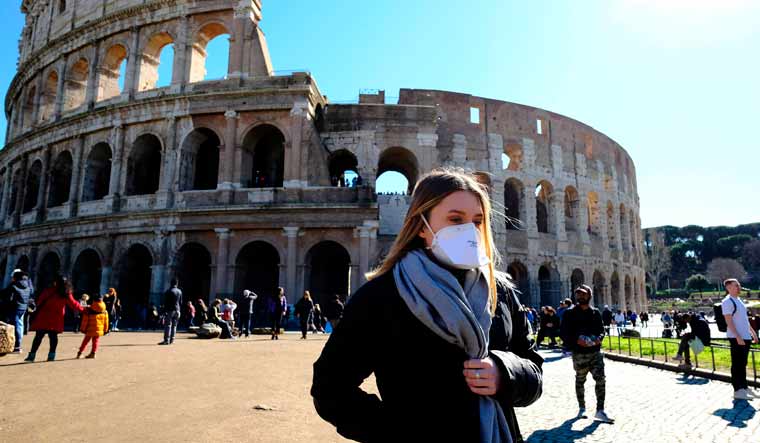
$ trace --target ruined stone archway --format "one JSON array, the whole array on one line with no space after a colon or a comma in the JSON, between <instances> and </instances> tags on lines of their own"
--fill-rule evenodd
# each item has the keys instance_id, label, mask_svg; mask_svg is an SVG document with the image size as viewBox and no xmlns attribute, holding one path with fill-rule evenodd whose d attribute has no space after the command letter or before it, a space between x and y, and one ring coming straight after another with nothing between
<instances>
[{"instance_id":1,"label":"ruined stone archway","mask_svg":"<svg viewBox=\"0 0 760 443\"><path fill-rule=\"evenodd\" d=\"M538 275L540 299L541 306L550 306L557 307L562 299L562 286L561 277L556 269L549 264L544 264L539 269Z\"/></svg>"},{"instance_id":2,"label":"ruined stone archway","mask_svg":"<svg viewBox=\"0 0 760 443\"><path fill-rule=\"evenodd\" d=\"M611 291L611 301L613 305L622 310L624 307L625 301L624 303L623 295L621 292L620 279L617 271L614 271L611 277L610 283Z\"/></svg>"},{"instance_id":3,"label":"ruined stone archway","mask_svg":"<svg viewBox=\"0 0 760 443\"><path fill-rule=\"evenodd\" d=\"M85 58L81 58L72 65L66 70L66 80L64 85L63 110L65 112L73 110L83 105L85 101L90 67L88 62Z\"/></svg>"},{"instance_id":4,"label":"ruined stone archway","mask_svg":"<svg viewBox=\"0 0 760 443\"><path fill-rule=\"evenodd\" d=\"M577 190L572 186L566 186L564 193L564 210L565 230L568 232L573 232L577 231L578 221L579 220L578 213L580 206L580 199Z\"/></svg>"},{"instance_id":5,"label":"ruined stone archway","mask_svg":"<svg viewBox=\"0 0 760 443\"><path fill-rule=\"evenodd\" d=\"M123 80L121 71L125 71L128 52L125 46L117 44L110 47L106 53L100 68L99 82L97 96L98 101L109 99L118 96L122 93L122 88L120 84Z\"/></svg>"},{"instance_id":6,"label":"ruined stone archway","mask_svg":"<svg viewBox=\"0 0 760 443\"><path fill-rule=\"evenodd\" d=\"M307 252L305 263L304 288L310 291L314 301L323 305L333 295L337 294L344 301L350 292L350 272L351 260L348 251L339 243L332 241L322 241L314 246Z\"/></svg>"},{"instance_id":7,"label":"ruined stone archway","mask_svg":"<svg viewBox=\"0 0 760 443\"><path fill-rule=\"evenodd\" d=\"M419 177L419 164L414 154L408 149L401 147L392 147L384 150L379 156L377 174L377 181L387 172L396 172L404 176L408 182L407 191L410 195Z\"/></svg>"},{"instance_id":8,"label":"ruined stone archway","mask_svg":"<svg viewBox=\"0 0 760 443\"><path fill-rule=\"evenodd\" d=\"M343 149L331 152L329 159L329 171L331 183L334 186L345 186L349 186L352 184L346 180L347 176L354 174L359 175L358 168L358 162L356 156L348 150Z\"/></svg>"},{"instance_id":9,"label":"ruined stone archway","mask_svg":"<svg viewBox=\"0 0 760 443\"><path fill-rule=\"evenodd\" d=\"M154 134L143 134L136 139L132 147L127 164L127 176L126 195L143 195L155 193L158 189L160 181L162 154L161 142Z\"/></svg>"},{"instance_id":10,"label":"ruined stone archway","mask_svg":"<svg viewBox=\"0 0 760 443\"><path fill-rule=\"evenodd\" d=\"M122 307L122 324L127 327L145 328L146 313L150 303L152 276L153 257L149 249L144 245L137 243L129 247L122 257L120 264L120 269L117 288Z\"/></svg>"},{"instance_id":11,"label":"ruined stone archway","mask_svg":"<svg viewBox=\"0 0 760 443\"><path fill-rule=\"evenodd\" d=\"M40 291L51 286L55 278L62 270L60 257L56 253L51 251L45 254L39 265L36 277L36 283L35 288Z\"/></svg>"},{"instance_id":12,"label":"ruined stone archway","mask_svg":"<svg viewBox=\"0 0 760 443\"><path fill-rule=\"evenodd\" d=\"M54 207L62 205L68 201L70 197L70 191L72 175L73 161L70 151L63 151L57 156L55 161L51 170L48 202L47 207Z\"/></svg>"},{"instance_id":13,"label":"ruined stone archway","mask_svg":"<svg viewBox=\"0 0 760 443\"><path fill-rule=\"evenodd\" d=\"M88 294L92 297L100 292L100 288L102 269L101 259L98 253L92 249L88 248L81 252L75 262L72 271L72 284L76 295L84 293Z\"/></svg>"},{"instance_id":14,"label":"ruined stone archway","mask_svg":"<svg viewBox=\"0 0 760 443\"><path fill-rule=\"evenodd\" d=\"M510 178L505 182L504 195L504 208L506 219L506 230L518 230L522 225L522 211L523 205L522 203L524 186L518 179Z\"/></svg>"},{"instance_id":15,"label":"ruined stone archway","mask_svg":"<svg viewBox=\"0 0 760 443\"><path fill-rule=\"evenodd\" d=\"M510 276L518 291L520 291L520 299L523 304L527 305L531 305L530 294L530 280L528 271L524 264L518 260L514 260L507 268L507 272Z\"/></svg>"},{"instance_id":16,"label":"ruined stone archway","mask_svg":"<svg viewBox=\"0 0 760 443\"><path fill-rule=\"evenodd\" d=\"M216 189L219 175L220 148L221 142L219 137L213 130L206 128L196 128L183 141L181 149L181 165L179 181L181 191L192 190L211 190Z\"/></svg>"},{"instance_id":17,"label":"ruined stone archway","mask_svg":"<svg viewBox=\"0 0 760 443\"><path fill-rule=\"evenodd\" d=\"M191 60L189 78L190 83L206 80L210 80L206 66L206 61L209 56L214 56L221 58L227 57L229 61L229 53L230 47L229 43L230 33L224 25L216 22L212 22L205 25L199 30L192 45ZM215 51L209 51L209 43L215 42L212 46ZM216 41L224 43L220 47L216 47ZM225 53L210 54L216 52L217 50ZM227 69L224 73L227 74Z\"/></svg>"},{"instance_id":18,"label":"ruined stone archway","mask_svg":"<svg viewBox=\"0 0 760 443\"><path fill-rule=\"evenodd\" d=\"M112 154L110 146L106 143L102 142L95 145L91 150L86 160L84 181L82 193L82 201L88 201L99 200L108 195L109 191L111 170Z\"/></svg>"},{"instance_id":19,"label":"ruined stone archway","mask_svg":"<svg viewBox=\"0 0 760 443\"><path fill-rule=\"evenodd\" d=\"M259 188L268 187L282 187L284 182L285 156L284 146L285 142L285 136L279 129L272 125L265 124L254 127L243 139L243 150L242 167L243 175L241 179L245 187Z\"/></svg>"},{"instance_id":20,"label":"ruined stone archway","mask_svg":"<svg viewBox=\"0 0 760 443\"><path fill-rule=\"evenodd\" d=\"M549 221L550 221L552 214L551 202L553 190L552 184L545 180L541 180L537 185L535 189L536 221L538 233L553 233L552 227Z\"/></svg>"},{"instance_id":21,"label":"ruined stone archway","mask_svg":"<svg viewBox=\"0 0 760 443\"><path fill-rule=\"evenodd\" d=\"M595 270L593 276L593 297L594 303L601 305L603 304L607 304L607 298L606 294L607 286L605 278L602 272L598 270Z\"/></svg>"},{"instance_id":22,"label":"ruined stone archway","mask_svg":"<svg viewBox=\"0 0 760 443\"><path fill-rule=\"evenodd\" d=\"M254 241L244 246L238 254L235 263L235 277L234 294L242 294L243 290L247 289L256 293L260 297L257 301L257 311L254 316L256 324L267 314L263 311L267 298L275 295L279 285L280 255L275 247L264 241ZM295 295L289 295L288 299L292 299Z\"/></svg>"},{"instance_id":23,"label":"ruined stone archway","mask_svg":"<svg viewBox=\"0 0 760 443\"><path fill-rule=\"evenodd\" d=\"M142 57L140 58L142 62L140 67L138 89L140 91L144 91L156 88L159 80L159 68L161 61L162 52L168 47L173 51L173 46L174 40L172 36L165 32L154 34L149 40L143 49Z\"/></svg>"},{"instance_id":24,"label":"ruined stone archway","mask_svg":"<svg viewBox=\"0 0 760 443\"><path fill-rule=\"evenodd\" d=\"M174 267L174 274L179 283L179 288L183 291L184 302L191 301L195 303L198 299L202 299L206 303L210 303L211 279L211 270L212 258L210 253L206 247L198 243L186 243L179 249L175 258Z\"/></svg>"},{"instance_id":25,"label":"ruined stone archway","mask_svg":"<svg viewBox=\"0 0 760 443\"><path fill-rule=\"evenodd\" d=\"M42 173L42 162L36 159L30 168L27 174L25 187L24 202L23 204L22 213L30 212L35 209L38 203L38 196Z\"/></svg>"}]
</instances>

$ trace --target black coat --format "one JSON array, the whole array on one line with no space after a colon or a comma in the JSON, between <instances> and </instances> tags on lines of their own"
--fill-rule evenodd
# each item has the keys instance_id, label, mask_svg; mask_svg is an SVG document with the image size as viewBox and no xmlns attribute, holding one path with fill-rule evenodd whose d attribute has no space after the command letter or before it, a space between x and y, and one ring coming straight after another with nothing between
<instances>
[{"instance_id":1,"label":"black coat","mask_svg":"<svg viewBox=\"0 0 760 443\"><path fill-rule=\"evenodd\" d=\"M463 362L469 359L462 349L437 336L414 316L400 297L391 273L386 273L363 285L347 303L342 320L332 334L315 365L311 391L318 414L337 427L337 432L347 438L365 442L477 442L479 438L479 420L478 397L469 390L463 375ZM541 357L534 352L525 313L513 291L506 289L502 291L490 334L490 355L500 368L502 384L501 390L496 396L503 408L515 441L519 441L519 431L513 407L530 405L540 397L542 390ZM374 373L381 399L360 389L361 382Z\"/></svg>"},{"instance_id":2,"label":"black coat","mask_svg":"<svg viewBox=\"0 0 760 443\"><path fill-rule=\"evenodd\" d=\"M706 346L709 346L711 342L711 333L709 327L709 325L706 320L695 314L691 316L689 323L692 332L695 336L699 338L702 343Z\"/></svg>"}]
</instances>

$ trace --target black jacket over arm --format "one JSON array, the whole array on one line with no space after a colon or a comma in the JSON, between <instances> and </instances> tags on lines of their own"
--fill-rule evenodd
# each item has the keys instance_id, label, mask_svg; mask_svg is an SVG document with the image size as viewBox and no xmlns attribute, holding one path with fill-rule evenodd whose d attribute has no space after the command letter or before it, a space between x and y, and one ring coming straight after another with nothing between
<instances>
[{"instance_id":1,"label":"black jacket over arm","mask_svg":"<svg viewBox=\"0 0 760 443\"><path fill-rule=\"evenodd\" d=\"M410 312L400 296L391 273L385 273L361 287L347 303L342 320L326 344L320 357L314 364L314 374L311 392L318 414L336 427L338 432L346 438L366 442L438 441L475 442L479 441L479 412L477 395L471 393L464 379L463 364L468 358L463 350L435 335ZM513 291L505 288L500 293L497 310L490 333L490 354L501 370L502 390L495 396L502 405L515 441L519 441L519 431L513 407L530 405L540 397L542 390L541 358L534 351L525 314ZM374 372L381 399L360 389L362 382Z\"/></svg>"}]
</instances>

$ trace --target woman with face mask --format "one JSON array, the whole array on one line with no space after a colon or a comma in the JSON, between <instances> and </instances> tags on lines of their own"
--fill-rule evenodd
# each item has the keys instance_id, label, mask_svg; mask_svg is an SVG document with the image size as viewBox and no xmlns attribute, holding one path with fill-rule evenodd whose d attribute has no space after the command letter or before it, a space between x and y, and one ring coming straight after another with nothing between
<instances>
[{"instance_id":1,"label":"woman with face mask","mask_svg":"<svg viewBox=\"0 0 760 443\"><path fill-rule=\"evenodd\" d=\"M369 281L349 299L339 326L335 329L314 366L312 393L318 414L337 428L344 437L359 441L438 441L510 443L522 440L513 407L530 405L540 397L542 384L541 358L534 352L525 313L506 274L495 272L498 258L491 231L491 209L487 191L472 175L456 170L436 170L421 179L416 185L402 229L381 266L367 276ZM363 391L360 386L373 373L381 397Z\"/></svg>"}]
</instances>

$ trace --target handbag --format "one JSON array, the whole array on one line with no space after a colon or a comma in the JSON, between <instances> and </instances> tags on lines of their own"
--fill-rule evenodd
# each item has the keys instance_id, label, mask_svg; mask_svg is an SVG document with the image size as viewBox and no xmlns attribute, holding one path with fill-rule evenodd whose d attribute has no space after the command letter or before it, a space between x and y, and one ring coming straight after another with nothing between
<instances>
[{"instance_id":1,"label":"handbag","mask_svg":"<svg viewBox=\"0 0 760 443\"><path fill-rule=\"evenodd\" d=\"M693 353L696 355L700 354L704 349L705 347L702 341L697 337L688 342L689 345Z\"/></svg>"}]
</instances>

